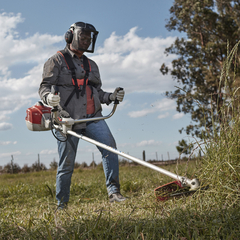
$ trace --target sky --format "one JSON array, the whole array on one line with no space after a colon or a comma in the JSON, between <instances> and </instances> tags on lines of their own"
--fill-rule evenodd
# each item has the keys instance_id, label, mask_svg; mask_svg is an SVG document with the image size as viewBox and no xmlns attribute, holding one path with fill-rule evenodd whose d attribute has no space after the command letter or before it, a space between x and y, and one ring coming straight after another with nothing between
<instances>
[{"instance_id":1,"label":"sky","mask_svg":"<svg viewBox=\"0 0 240 240\"><path fill-rule=\"evenodd\" d=\"M105 0L72 1L54 0L50 1L44 0L39 1L25 0L10 0L1 2L0 11L0 107L0 167L10 162L13 156L14 162L22 166L27 163L29 167L37 161L39 156L42 163L48 168L50 163L54 160L58 161L57 145L56 140L52 135L51 131L41 132L34 132L27 129L25 121L26 110L39 100L38 89L41 82L43 65L46 60L58 51L65 47L64 34L74 22L81 21L93 24L99 32L94 53L85 54L97 63L99 68L104 91L113 92L116 87L124 87L125 95L123 102L118 106L115 114L106 121L109 126L116 141L119 150L141 159L143 150L146 154L146 159L169 160L179 157L176 147L179 140L184 139L188 141L186 134L177 131L191 122L190 116L177 112L175 101L165 97L164 92L174 90L177 83L172 80L171 76L163 76L159 70L163 62L171 67L171 61L178 56L172 55L166 56L164 50L171 45L180 34L176 31L170 32L164 27L170 17L169 10L174 1L168 0L152 0L148 1L138 0L123 0L119 1ZM93 160L97 163L101 162L100 154L94 145L80 140L76 160L79 163L85 162L89 165ZM103 105L103 115L108 115L112 109L112 105Z\"/></svg>"}]
</instances>

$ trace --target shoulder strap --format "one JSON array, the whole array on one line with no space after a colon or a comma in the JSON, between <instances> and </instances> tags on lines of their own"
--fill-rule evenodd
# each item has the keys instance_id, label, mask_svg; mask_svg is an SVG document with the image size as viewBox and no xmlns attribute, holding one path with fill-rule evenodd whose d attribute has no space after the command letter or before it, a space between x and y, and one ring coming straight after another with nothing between
<instances>
[{"instance_id":1,"label":"shoulder strap","mask_svg":"<svg viewBox=\"0 0 240 240\"><path fill-rule=\"evenodd\" d=\"M74 80L75 86L75 91L77 95L77 98L79 98L79 93L77 81L76 76L75 70L75 66L70 55L69 54L66 50L62 50L58 52L64 57L64 58L68 66L68 67L71 71L73 80Z\"/></svg>"},{"instance_id":2,"label":"shoulder strap","mask_svg":"<svg viewBox=\"0 0 240 240\"><path fill-rule=\"evenodd\" d=\"M85 94L86 86L86 82L89 76L90 68L88 58L84 55L82 55L83 59L83 65L85 72L84 81L83 88L81 92L81 96L83 96Z\"/></svg>"}]
</instances>

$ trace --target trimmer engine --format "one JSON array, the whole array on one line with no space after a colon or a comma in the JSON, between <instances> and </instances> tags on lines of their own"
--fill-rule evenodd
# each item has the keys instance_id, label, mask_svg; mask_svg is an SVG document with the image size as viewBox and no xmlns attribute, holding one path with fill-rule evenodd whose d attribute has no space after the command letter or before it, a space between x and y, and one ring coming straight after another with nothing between
<instances>
[{"instance_id":1,"label":"trimmer engine","mask_svg":"<svg viewBox=\"0 0 240 240\"><path fill-rule=\"evenodd\" d=\"M46 131L51 129L50 119L51 117L51 108L46 106L40 101L38 101L35 105L31 107L26 110L27 115L25 119L26 123L28 129L32 131Z\"/></svg>"}]
</instances>

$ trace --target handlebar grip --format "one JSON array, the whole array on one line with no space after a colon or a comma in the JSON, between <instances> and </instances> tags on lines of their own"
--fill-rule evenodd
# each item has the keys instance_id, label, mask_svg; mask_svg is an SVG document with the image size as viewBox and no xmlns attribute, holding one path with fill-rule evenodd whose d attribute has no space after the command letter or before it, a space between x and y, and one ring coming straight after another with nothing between
<instances>
[{"instance_id":1,"label":"handlebar grip","mask_svg":"<svg viewBox=\"0 0 240 240\"><path fill-rule=\"evenodd\" d=\"M115 99L114 102L114 104L119 104L119 100ZM122 86L121 88L120 86L119 88L118 92L119 91L123 90Z\"/></svg>"}]
</instances>

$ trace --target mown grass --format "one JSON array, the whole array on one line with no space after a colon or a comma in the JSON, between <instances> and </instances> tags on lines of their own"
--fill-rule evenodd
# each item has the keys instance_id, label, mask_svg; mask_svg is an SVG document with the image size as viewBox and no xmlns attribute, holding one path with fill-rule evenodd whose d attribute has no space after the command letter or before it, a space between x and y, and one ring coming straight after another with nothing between
<instances>
[{"instance_id":1,"label":"mown grass","mask_svg":"<svg viewBox=\"0 0 240 240\"><path fill-rule=\"evenodd\" d=\"M173 180L150 169L140 166L126 166L120 167L120 177L123 196L127 196L128 200L122 203L110 204L107 197L103 170L99 166L94 169L76 169L72 177L71 196L67 210L56 211L55 190L55 171L11 175L7 174L0 175L1 186L0 191L0 239L183 239L239 239L240 233L239 221L240 222L239 200L218 201L214 197L216 189L212 183L210 190L185 197L164 202L157 202L154 196L154 189ZM206 168L203 174L200 170L206 159L188 162L187 172L189 176L208 176ZM184 175L186 171L186 164L164 166L165 169ZM227 192L218 192L216 196L224 199ZM204 177L204 181L208 181L208 177Z\"/></svg>"}]
</instances>

